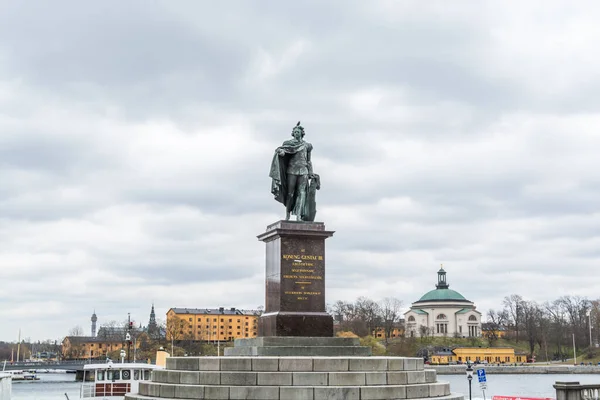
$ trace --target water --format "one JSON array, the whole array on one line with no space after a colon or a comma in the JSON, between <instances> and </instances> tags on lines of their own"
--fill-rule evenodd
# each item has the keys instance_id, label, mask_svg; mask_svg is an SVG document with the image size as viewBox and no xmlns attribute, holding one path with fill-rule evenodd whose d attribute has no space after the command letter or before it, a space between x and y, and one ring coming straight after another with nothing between
<instances>
[{"instance_id":1,"label":"water","mask_svg":"<svg viewBox=\"0 0 600 400\"><path fill-rule=\"evenodd\" d=\"M38 381L21 381L13 382L12 387L12 395L11 400L66 400L65 394L66 392L70 400L78 400L81 382L75 382L75 374L57 373L41 373L36 375L41 379Z\"/></svg>"},{"instance_id":2,"label":"water","mask_svg":"<svg viewBox=\"0 0 600 400\"><path fill-rule=\"evenodd\" d=\"M487 374L487 389L485 393L486 399L490 400L493 395L506 396L541 397L556 398L556 393L552 385L558 381L579 382L582 384L600 384L600 374L544 374L510 375L493 375ZM451 392L464 394L466 400L468 397L468 381L465 374L461 375L438 375L437 380L440 381L450 382ZM479 387L476 374L472 382L472 399L483 400L483 394Z\"/></svg>"},{"instance_id":3,"label":"water","mask_svg":"<svg viewBox=\"0 0 600 400\"><path fill-rule=\"evenodd\" d=\"M486 392L486 399L490 400L493 395L537 397L544 397L555 398L555 392L552 386L556 381L578 381L583 384L600 384L600 374L588 374L584 375L568 374L542 374L538 375L487 375L488 390ZM80 382L75 382L75 374L63 374L45 373L38 375L40 381L13 382L12 389L12 400L66 400L65 393L67 393L70 400L79 400ZM452 393L463 393L468 400L468 382L465 375L438 375L438 381L450 382ZM472 398L476 400L484 400L476 376L472 383Z\"/></svg>"}]
</instances>

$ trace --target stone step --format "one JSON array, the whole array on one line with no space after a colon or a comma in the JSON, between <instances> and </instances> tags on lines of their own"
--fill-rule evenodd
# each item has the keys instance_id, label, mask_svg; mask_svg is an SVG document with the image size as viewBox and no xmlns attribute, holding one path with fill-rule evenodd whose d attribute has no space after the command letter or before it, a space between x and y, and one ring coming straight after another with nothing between
<instances>
[{"instance_id":1,"label":"stone step","mask_svg":"<svg viewBox=\"0 0 600 400\"><path fill-rule=\"evenodd\" d=\"M141 383L141 385L162 384L207 385L229 385L234 386L238 385L251 386L304 386L308 385L319 386L365 386L388 385L436 384L436 374L434 370L416 371L340 371L336 372L322 371L305 371L301 372L285 371L256 372L252 371L189 371L155 370L152 377L152 382Z\"/></svg>"},{"instance_id":2,"label":"stone step","mask_svg":"<svg viewBox=\"0 0 600 400\"><path fill-rule=\"evenodd\" d=\"M140 385L140 393L135 395L129 394L125 396L126 399L135 400L162 399L203 399L212 400L221 399L236 400L240 399L273 400L364 400L417 399L462 400L464 396L450 393L449 383L432 385L391 385L369 386L324 386L320 387L308 386L253 386L197 385L168 385L164 384L146 385Z\"/></svg>"},{"instance_id":3,"label":"stone step","mask_svg":"<svg viewBox=\"0 0 600 400\"><path fill-rule=\"evenodd\" d=\"M268 357L264 356L252 357L232 357L171 357L166 359L166 369L176 371L249 371L266 372L270 371L293 372L317 372L328 371L332 372L355 371L424 371L423 358L355 356L357 357L323 357L319 356L307 357ZM160 369L154 372L160 373Z\"/></svg>"}]
</instances>

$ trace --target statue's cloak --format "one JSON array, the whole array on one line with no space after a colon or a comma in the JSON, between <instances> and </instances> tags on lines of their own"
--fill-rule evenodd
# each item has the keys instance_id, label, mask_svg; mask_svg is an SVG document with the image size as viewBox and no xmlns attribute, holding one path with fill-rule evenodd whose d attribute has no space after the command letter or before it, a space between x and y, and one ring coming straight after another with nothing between
<instances>
[{"instance_id":1,"label":"statue's cloak","mask_svg":"<svg viewBox=\"0 0 600 400\"><path fill-rule=\"evenodd\" d=\"M288 164L292 154L294 154L300 150L304 144L310 146L307 142L300 142L294 139L283 142L282 146L278 147L273 158L270 170L269 176L272 180L271 192L274 196L275 200L285 205L288 192L287 181L287 174ZM282 157L277 153L281 148L285 153Z\"/></svg>"}]
</instances>

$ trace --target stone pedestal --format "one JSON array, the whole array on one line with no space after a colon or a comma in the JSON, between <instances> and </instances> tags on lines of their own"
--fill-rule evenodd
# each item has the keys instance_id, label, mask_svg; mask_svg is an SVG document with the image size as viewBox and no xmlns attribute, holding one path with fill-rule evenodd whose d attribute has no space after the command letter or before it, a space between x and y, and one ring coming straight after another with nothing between
<instances>
[{"instance_id":1,"label":"stone pedestal","mask_svg":"<svg viewBox=\"0 0 600 400\"><path fill-rule=\"evenodd\" d=\"M333 337L333 318L326 312L325 293L325 239L332 236L334 232L325 230L324 224L319 222L305 222L279 221L268 226L265 233L257 237L266 244L266 291L265 312L259 320L259 336L326 337Z\"/></svg>"}]
</instances>

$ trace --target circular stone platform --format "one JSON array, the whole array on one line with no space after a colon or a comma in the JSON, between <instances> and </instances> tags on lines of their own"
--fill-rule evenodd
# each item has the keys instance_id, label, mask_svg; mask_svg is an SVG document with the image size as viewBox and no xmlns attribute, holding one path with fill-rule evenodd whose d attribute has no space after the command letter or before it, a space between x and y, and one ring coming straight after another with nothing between
<instances>
[{"instance_id":1,"label":"circular stone platform","mask_svg":"<svg viewBox=\"0 0 600 400\"><path fill-rule=\"evenodd\" d=\"M167 358L166 370L154 370L151 382L140 382L140 394L129 394L124 397L130 400L168 399L205 399L209 400L224 399L286 400L378 400L435 398L441 400L464 400L462 395L450 393L449 383L436 381L436 370L424 370L423 358L381 357L230 357L179 357Z\"/></svg>"}]
</instances>

